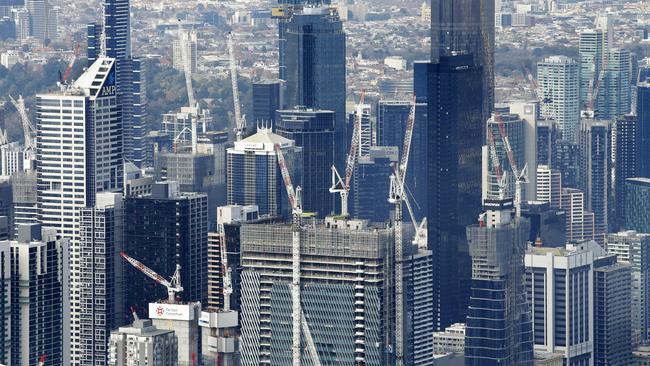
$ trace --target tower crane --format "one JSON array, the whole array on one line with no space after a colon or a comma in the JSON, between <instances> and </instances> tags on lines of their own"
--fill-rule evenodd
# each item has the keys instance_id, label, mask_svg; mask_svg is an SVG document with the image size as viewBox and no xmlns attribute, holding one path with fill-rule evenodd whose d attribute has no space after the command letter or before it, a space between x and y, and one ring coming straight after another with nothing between
<instances>
[{"instance_id":1,"label":"tower crane","mask_svg":"<svg viewBox=\"0 0 650 366\"><path fill-rule=\"evenodd\" d=\"M27 114L23 97L19 94L18 100L14 99L10 94L10 100L18 112L19 114L23 130L24 138L25 151L28 156L33 157L35 150L35 142L36 130L32 124Z\"/></svg>"},{"instance_id":2,"label":"tower crane","mask_svg":"<svg viewBox=\"0 0 650 366\"><path fill-rule=\"evenodd\" d=\"M200 115L199 107L196 102L192 84L191 69L191 63L187 54L187 49L183 35L182 19L178 19L178 33L179 47L181 51L181 55L183 66L183 70L188 97L189 115L191 127L191 144L192 154L197 152L198 133L197 126Z\"/></svg>"},{"instance_id":3,"label":"tower crane","mask_svg":"<svg viewBox=\"0 0 650 366\"><path fill-rule=\"evenodd\" d=\"M522 195L522 189L521 185L529 183L527 163L521 171L519 169L511 147L504 122L499 113L494 113L494 119L497 121L501 136L506 152L515 182L515 196L514 200L516 216L521 217L521 207L523 198Z\"/></svg>"},{"instance_id":4,"label":"tower crane","mask_svg":"<svg viewBox=\"0 0 650 366\"><path fill-rule=\"evenodd\" d=\"M163 277L149 268L139 261L131 257L124 252L119 253L127 262L147 276L167 288L169 303L176 303L176 294L183 291L183 287L181 286L180 273L181 266L176 263L176 268L174 273L170 280L167 280Z\"/></svg>"},{"instance_id":5,"label":"tower crane","mask_svg":"<svg viewBox=\"0 0 650 366\"><path fill-rule=\"evenodd\" d=\"M587 99L585 103L586 111L582 114L586 117L590 117L595 118L596 114L595 109L595 105L600 89L601 84L604 79L608 65L608 59L604 58L602 62L602 66L599 73L597 79L595 74L594 79L590 80L587 96ZM596 64L596 60L594 60L594 71Z\"/></svg>"},{"instance_id":6,"label":"tower crane","mask_svg":"<svg viewBox=\"0 0 650 366\"><path fill-rule=\"evenodd\" d=\"M246 127L246 123L245 116L242 117L237 78L237 65L235 56L233 34L230 32L227 39L228 43L228 47L231 79L233 97L235 120L235 125L236 141L240 141L243 137Z\"/></svg>"},{"instance_id":7,"label":"tower crane","mask_svg":"<svg viewBox=\"0 0 650 366\"><path fill-rule=\"evenodd\" d=\"M65 84L67 82L77 58L78 58L80 50L80 45L77 43L74 48L74 52L72 57L61 79L61 83Z\"/></svg>"},{"instance_id":8,"label":"tower crane","mask_svg":"<svg viewBox=\"0 0 650 366\"><path fill-rule=\"evenodd\" d=\"M292 366L301 366L301 327L308 328L301 305L301 286L300 282L301 272L300 268L301 260L301 236L303 212L301 198L301 187L294 188L288 168L280 144L275 144L274 148L292 211ZM312 361L319 366L318 354L311 338L311 332L307 329L304 333L307 340L307 349L312 356Z\"/></svg>"},{"instance_id":9,"label":"tower crane","mask_svg":"<svg viewBox=\"0 0 650 366\"><path fill-rule=\"evenodd\" d=\"M334 164L332 167L332 185L329 190L330 193L339 193L341 200L341 216L345 217L349 216L348 205L348 199L350 188L351 179L354 172L354 168L358 157L357 155L361 144L361 128L364 102L365 98L365 92L361 91L360 100L356 107L356 117L354 122L352 139L349 151L346 160L346 164L345 179L342 179Z\"/></svg>"},{"instance_id":10,"label":"tower crane","mask_svg":"<svg viewBox=\"0 0 650 366\"><path fill-rule=\"evenodd\" d=\"M395 204L395 223L394 227L395 233L395 305L396 309L395 326L395 342L396 366L404 366L404 304L403 281L403 255L404 251L402 233L402 223L403 219L402 204L406 195L404 184L404 180L407 171L414 126L415 120L415 111L416 105L414 96L406 127L401 159L398 167L392 166L395 172L391 177L389 196L389 202ZM415 222L416 228L416 236L418 228ZM410 211L410 206L408 203L407 207ZM408 212L412 215L412 211Z\"/></svg>"}]
</instances>

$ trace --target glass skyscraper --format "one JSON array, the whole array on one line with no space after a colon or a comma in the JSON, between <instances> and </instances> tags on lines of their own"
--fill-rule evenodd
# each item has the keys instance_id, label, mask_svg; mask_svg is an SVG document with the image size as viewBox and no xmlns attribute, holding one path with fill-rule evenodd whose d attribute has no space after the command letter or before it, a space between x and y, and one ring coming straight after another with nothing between
<instances>
[{"instance_id":1,"label":"glass skyscraper","mask_svg":"<svg viewBox=\"0 0 650 366\"><path fill-rule=\"evenodd\" d=\"M642 177L650 178L650 82L640 82L637 87L637 106L636 113L638 121L637 128L637 162L639 163L637 174Z\"/></svg>"},{"instance_id":2,"label":"glass skyscraper","mask_svg":"<svg viewBox=\"0 0 650 366\"><path fill-rule=\"evenodd\" d=\"M624 225L627 230L633 230L642 233L650 233L650 215L647 213L650 212L650 178L630 178L625 181L625 206L624 210L625 216L625 220Z\"/></svg>"}]
</instances>

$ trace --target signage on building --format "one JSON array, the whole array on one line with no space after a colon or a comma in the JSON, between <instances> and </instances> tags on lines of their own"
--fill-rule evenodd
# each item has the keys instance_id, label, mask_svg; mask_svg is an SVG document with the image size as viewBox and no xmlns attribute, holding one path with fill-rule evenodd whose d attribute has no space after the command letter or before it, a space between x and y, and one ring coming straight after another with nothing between
<instances>
[{"instance_id":1,"label":"signage on building","mask_svg":"<svg viewBox=\"0 0 650 366\"><path fill-rule=\"evenodd\" d=\"M177 320L187 320L185 321L193 320L193 315L192 305L182 304L149 303L149 318L152 319Z\"/></svg>"},{"instance_id":2,"label":"signage on building","mask_svg":"<svg viewBox=\"0 0 650 366\"><path fill-rule=\"evenodd\" d=\"M113 67L108 74L100 90L100 96L104 97L105 96L112 96L116 95L116 83L115 68Z\"/></svg>"}]
</instances>

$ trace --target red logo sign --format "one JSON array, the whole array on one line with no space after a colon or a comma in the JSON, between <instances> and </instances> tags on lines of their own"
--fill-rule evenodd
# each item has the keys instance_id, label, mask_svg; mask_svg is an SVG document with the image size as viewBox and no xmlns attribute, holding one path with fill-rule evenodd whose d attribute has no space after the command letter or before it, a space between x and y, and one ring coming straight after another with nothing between
<instances>
[{"instance_id":1,"label":"red logo sign","mask_svg":"<svg viewBox=\"0 0 650 366\"><path fill-rule=\"evenodd\" d=\"M160 306L156 308L156 313L158 316L162 316L164 313L164 308L161 306Z\"/></svg>"}]
</instances>

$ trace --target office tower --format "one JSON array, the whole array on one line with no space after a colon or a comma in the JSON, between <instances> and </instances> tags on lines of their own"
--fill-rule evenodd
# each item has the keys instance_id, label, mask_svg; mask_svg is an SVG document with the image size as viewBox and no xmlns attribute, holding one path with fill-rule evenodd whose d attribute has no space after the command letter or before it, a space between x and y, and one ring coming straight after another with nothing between
<instances>
[{"instance_id":1,"label":"office tower","mask_svg":"<svg viewBox=\"0 0 650 366\"><path fill-rule=\"evenodd\" d=\"M388 202L390 187L390 176L394 174L391 164L399 164L398 148L394 146L377 146L370 148L368 155L359 157L357 161L351 183L350 210L352 217L359 219L365 219L374 222L386 222L390 217L390 212L394 209L394 205Z\"/></svg>"},{"instance_id":2,"label":"office tower","mask_svg":"<svg viewBox=\"0 0 650 366\"><path fill-rule=\"evenodd\" d=\"M180 193L177 182L154 183L151 196L137 197L127 197L124 206L124 215L129 221L125 228L124 251L130 256L140 261L157 273L167 278L173 275L177 264L181 265L181 284L184 289L180 296L183 301L207 301L207 246L208 224L207 195L198 193ZM126 290L126 306L133 307L142 314L150 302L155 302L168 296L165 288L155 283L135 268L128 266L124 273L125 278L130 279L131 283Z\"/></svg>"},{"instance_id":3,"label":"office tower","mask_svg":"<svg viewBox=\"0 0 650 366\"><path fill-rule=\"evenodd\" d=\"M427 147L426 143L427 119L426 93L422 95L416 95L415 115L408 170L405 183L412 195L411 200L416 219L421 220L424 216L427 189L426 180L426 171ZM412 100L407 101L391 100L380 100L377 105L376 138L376 146L395 146L399 148L399 156L401 156L408 117L412 106ZM426 73L423 81L426 82Z\"/></svg>"},{"instance_id":4,"label":"office tower","mask_svg":"<svg viewBox=\"0 0 650 366\"><path fill-rule=\"evenodd\" d=\"M54 40L58 38L59 34L58 32L59 20L61 9L59 6L54 6L48 5L47 10L47 35L50 40Z\"/></svg>"},{"instance_id":5,"label":"office tower","mask_svg":"<svg viewBox=\"0 0 650 366\"><path fill-rule=\"evenodd\" d=\"M13 304L11 300L12 281L11 252L11 248L10 243L5 241L0 243L0 298L1 302L0 309L0 362L7 364L11 364L12 336L12 330L11 326L12 316L12 308Z\"/></svg>"},{"instance_id":6,"label":"office tower","mask_svg":"<svg viewBox=\"0 0 650 366\"><path fill-rule=\"evenodd\" d=\"M224 199L226 191L226 179L224 166L225 154L220 156L206 151L197 153L185 152L163 152L155 154L154 165L154 181L173 181L178 183L181 192L194 192L206 194L208 199L208 208L209 222L214 222L215 218L215 208L225 203Z\"/></svg>"},{"instance_id":7,"label":"office tower","mask_svg":"<svg viewBox=\"0 0 650 366\"><path fill-rule=\"evenodd\" d=\"M31 170L22 172L12 175L10 179L12 190L12 211L11 216L13 224L10 230L10 237L13 237L15 232L17 232L17 226L21 224L29 224L38 222L37 187L37 177L35 171Z\"/></svg>"},{"instance_id":8,"label":"office tower","mask_svg":"<svg viewBox=\"0 0 650 366\"><path fill-rule=\"evenodd\" d=\"M637 121L637 144L638 148L637 152L638 170L637 172L638 176L643 177L650 178L650 80L643 82L639 82L637 89L637 107L636 111Z\"/></svg>"},{"instance_id":9,"label":"office tower","mask_svg":"<svg viewBox=\"0 0 650 366\"><path fill-rule=\"evenodd\" d=\"M580 76L579 64L574 60L565 56L551 56L537 63L537 78L539 86L539 92L542 99L541 109L541 113L544 118L551 119L557 123L563 139L573 141L580 124L580 89L579 74Z\"/></svg>"},{"instance_id":10,"label":"office tower","mask_svg":"<svg viewBox=\"0 0 650 366\"><path fill-rule=\"evenodd\" d=\"M487 120L486 131L487 129L488 140L494 141L494 146L488 144L489 153L491 157L494 153L497 156L502 174L507 175L505 188L503 193L504 197L515 198L515 182L517 178L514 175L505 146L504 138L508 138L512 152L512 156L519 170L523 169L525 162L525 147L524 122L517 114L504 113L500 113L498 117L494 116ZM497 199L501 196L500 180L498 177L497 168L490 157L486 157L483 161L488 164L488 169L485 170L484 182L483 186L485 190L483 193L483 199ZM500 124L504 128L505 136L502 136ZM490 150L497 149L493 152ZM522 190L526 188L522 186Z\"/></svg>"},{"instance_id":11,"label":"office tower","mask_svg":"<svg viewBox=\"0 0 650 366\"><path fill-rule=\"evenodd\" d=\"M562 182L564 187L576 188L579 187L579 171L580 145L575 142L563 140L559 140L553 147L556 154L551 164L551 166L560 171L562 175Z\"/></svg>"},{"instance_id":12,"label":"office tower","mask_svg":"<svg viewBox=\"0 0 650 366\"><path fill-rule=\"evenodd\" d=\"M566 215L565 211L556 208L552 208L550 204L546 202L533 201L529 201L522 206L522 217L527 218L530 222L530 229L528 238L528 242L547 247L563 247L566 243Z\"/></svg>"},{"instance_id":13,"label":"office tower","mask_svg":"<svg viewBox=\"0 0 650 366\"><path fill-rule=\"evenodd\" d=\"M615 208L615 224L617 227L622 225L624 220L625 184L625 180L629 178L637 177L638 166L640 165L637 154L639 149L637 138L638 129L637 116L631 115L625 115L616 119L615 128L616 141L615 148L615 162L614 185L613 189Z\"/></svg>"},{"instance_id":14,"label":"office tower","mask_svg":"<svg viewBox=\"0 0 650 366\"><path fill-rule=\"evenodd\" d=\"M297 107L294 109L278 110L275 119L275 131L278 135L295 142L295 146L302 148L303 153L302 182L302 198L303 210L316 213L323 218L333 212L333 200L335 196L329 192L331 181L331 168L334 164L335 130L335 115L334 111L318 110L309 108Z\"/></svg>"},{"instance_id":15,"label":"office tower","mask_svg":"<svg viewBox=\"0 0 650 366\"><path fill-rule=\"evenodd\" d=\"M275 125L276 111L283 108L282 105L282 82L279 80L261 80L263 81L253 82L252 89L252 94L253 122L260 123L270 122L274 127Z\"/></svg>"},{"instance_id":16,"label":"office tower","mask_svg":"<svg viewBox=\"0 0 650 366\"><path fill-rule=\"evenodd\" d=\"M2 14L2 10L0 10L0 40L12 39L16 40L16 25L14 19L11 18L9 11L5 12L8 14Z\"/></svg>"},{"instance_id":17,"label":"office tower","mask_svg":"<svg viewBox=\"0 0 650 366\"><path fill-rule=\"evenodd\" d=\"M47 32L48 24L47 25L48 17L48 9L49 5L46 0L26 0L26 7L29 13L30 23L30 35L37 39L41 40L45 40L48 36Z\"/></svg>"},{"instance_id":18,"label":"office tower","mask_svg":"<svg viewBox=\"0 0 650 366\"><path fill-rule=\"evenodd\" d=\"M135 196L139 196L143 195L146 196L151 195L154 180L153 176L145 174L142 170L138 169L133 163L128 162L124 164L125 182L124 197Z\"/></svg>"},{"instance_id":19,"label":"office tower","mask_svg":"<svg viewBox=\"0 0 650 366\"><path fill-rule=\"evenodd\" d=\"M102 46L101 41L103 29L101 24L95 23L87 24L87 61L89 66L93 64L102 51Z\"/></svg>"},{"instance_id":20,"label":"office tower","mask_svg":"<svg viewBox=\"0 0 650 366\"><path fill-rule=\"evenodd\" d=\"M146 94L145 74L146 70L143 60L132 56L132 49L130 27L130 11L129 0L102 0L103 14L102 23L88 26L89 44L88 55L89 61L99 54L116 59L116 81L118 104L121 108L123 129L123 146L125 158L141 167L145 159L143 140L147 133L145 124L147 99ZM103 39L103 43L97 41Z\"/></svg>"},{"instance_id":21,"label":"office tower","mask_svg":"<svg viewBox=\"0 0 650 366\"><path fill-rule=\"evenodd\" d=\"M96 193L103 191L120 191L123 187L123 166L121 126L120 114L115 93L115 75L114 60L109 58L100 58L64 92L37 95L38 124L37 145L36 153L38 198L41 221L45 227L54 227L65 237L72 238L78 234L78 218L80 208L94 206ZM71 124L75 127L73 132L67 132ZM67 156L68 161L63 160L61 156Z\"/></svg>"},{"instance_id":22,"label":"office tower","mask_svg":"<svg viewBox=\"0 0 650 366\"><path fill-rule=\"evenodd\" d=\"M48 365L66 365L69 355L69 333L70 319L67 310L69 306L69 272L68 268L69 254L69 241L56 232L55 228L42 228L39 223L19 226L16 240L3 242L2 246L11 246L11 302L12 306L11 319L11 365L29 366L35 363L41 355L47 355Z\"/></svg>"},{"instance_id":23,"label":"office tower","mask_svg":"<svg viewBox=\"0 0 650 366\"><path fill-rule=\"evenodd\" d=\"M15 29L16 39L21 42L25 42L30 35L30 16L28 10L23 8L17 9L12 9L14 21L15 21Z\"/></svg>"},{"instance_id":24,"label":"office tower","mask_svg":"<svg viewBox=\"0 0 650 366\"><path fill-rule=\"evenodd\" d=\"M128 314L123 303L124 289L129 286L123 277L123 262L119 255L123 248L123 203L121 193L98 193L95 207L82 208L80 213L79 267L71 273L71 280L78 288L79 296L71 299L71 309L77 309L79 316L78 320L79 328L78 332L72 334L71 344L76 347L71 348L72 361L81 365L107 365L107 349L111 330L128 322Z\"/></svg>"},{"instance_id":25,"label":"office tower","mask_svg":"<svg viewBox=\"0 0 650 366\"><path fill-rule=\"evenodd\" d=\"M607 31L602 29L592 29L581 32L579 36L580 77L580 107L584 108L588 103L598 79L606 65L606 61L609 51L610 43L609 45ZM600 107L598 101L593 101L595 108ZM599 93L598 100L603 100Z\"/></svg>"},{"instance_id":26,"label":"office tower","mask_svg":"<svg viewBox=\"0 0 650 366\"><path fill-rule=\"evenodd\" d=\"M337 167L342 168L345 160L348 137L346 131L346 111L345 107L346 91L346 37L337 11L328 7L307 7L301 11L296 9L289 19L281 21L279 26L280 40L280 78L286 81L286 107L291 108L300 105L335 112L335 141L340 142L335 147L334 155Z\"/></svg>"},{"instance_id":27,"label":"office tower","mask_svg":"<svg viewBox=\"0 0 650 366\"><path fill-rule=\"evenodd\" d=\"M551 166L555 163L554 158L556 155L555 151L557 142L560 138L559 130L556 121L547 119L538 121L537 126L537 140L536 144L537 152L537 164Z\"/></svg>"},{"instance_id":28,"label":"office tower","mask_svg":"<svg viewBox=\"0 0 650 366\"><path fill-rule=\"evenodd\" d=\"M596 239L600 244L604 243L604 236L607 232L608 228L610 205L609 199L611 184L611 129L609 121L587 119L583 119L579 133L580 149L580 171L579 186L585 194L586 209L594 213L595 221Z\"/></svg>"},{"instance_id":29,"label":"office tower","mask_svg":"<svg viewBox=\"0 0 650 366\"><path fill-rule=\"evenodd\" d=\"M558 170L552 169L546 165L538 165L537 170L537 191L536 200L542 202L548 202L552 208L558 208L561 206L562 184L561 175Z\"/></svg>"},{"instance_id":30,"label":"office tower","mask_svg":"<svg viewBox=\"0 0 650 366\"><path fill-rule=\"evenodd\" d=\"M630 83L630 51L616 48L612 48L609 52L604 76L598 89L597 102L595 109L597 117L603 119L612 120L622 115L630 113L631 100Z\"/></svg>"},{"instance_id":31,"label":"office tower","mask_svg":"<svg viewBox=\"0 0 650 366\"><path fill-rule=\"evenodd\" d=\"M108 360L110 366L124 366L136 364L138 365L157 366L178 365L178 340L173 330L165 330L157 329L149 319L140 319L136 318L130 326L125 326L111 332L108 350Z\"/></svg>"},{"instance_id":32,"label":"office tower","mask_svg":"<svg viewBox=\"0 0 650 366\"><path fill-rule=\"evenodd\" d=\"M448 327L443 331L433 333L433 354L437 355L441 355L452 352L461 354L464 353L466 332L466 324L462 323L457 323Z\"/></svg>"},{"instance_id":33,"label":"office tower","mask_svg":"<svg viewBox=\"0 0 650 366\"><path fill-rule=\"evenodd\" d=\"M634 230L641 233L650 233L650 217L648 213L650 209L650 179L646 178L628 178L625 182L625 197L624 210L625 216L624 227L628 230Z\"/></svg>"},{"instance_id":34,"label":"office tower","mask_svg":"<svg viewBox=\"0 0 650 366\"><path fill-rule=\"evenodd\" d=\"M617 255L619 262L632 265L631 274L631 317L632 343L635 345L650 338L650 282L647 280L650 275L650 234L638 233L634 231L624 231L607 235L606 242L606 248L609 254Z\"/></svg>"},{"instance_id":35,"label":"office tower","mask_svg":"<svg viewBox=\"0 0 650 366\"><path fill-rule=\"evenodd\" d=\"M181 33L181 39L177 39L173 42L172 53L172 58L173 68L181 72L189 71L190 75L197 73L198 53L197 47L198 41L197 34L195 30L188 31L186 30ZM180 48L185 47L184 51Z\"/></svg>"},{"instance_id":36,"label":"office tower","mask_svg":"<svg viewBox=\"0 0 650 366\"><path fill-rule=\"evenodd\" d=\"M566 232L567 242L578 242L586 240L593 240L595 237L595 220L594 213L585 209L585 202L584 193L578 189L570 188L562 188L560 208L566 212Z\"/></svg>"},{"instance_id":37,"label":"office tower","mask_svg":"<svg viewBox=\"0 0 650 366\"><path fill-rule=\"evenodd\" d=\"M510 102L508 106L510 113L517 115L523 122L523 160L517 162L520 172L527 164L527 175L529 183L522 187L523 193L523 200L534 200L536 196L536 179L535 168L538 165L536 143L538 141L537 134L537 126L539 119L539 102L535 101L522 102L521 100L516 102Z\"/></svg>"},{"instance_id":38,"label":"office tower","mask_svg":"<svg viewBox=\"0 0 650 366\"><path fill-rule=\"evenodd\" d=\"M406 317L411 320L407 324L405 335L405 364L417 366L427 365L431 363L432 356L435 351L430 340L433 335L435 343L435 325L433 315L436 310L434 303L433 288L434 283L433 262L433 251L415 247L404 259L404 267L405 305ZM462 339L458 342L462 348L464 344Z\"/></svg>"},{"instance_id":39,"label":"office tower","mask_svg":"<svg viewBox=\"0 0 650 366\"><path fill-rule=\"evenodd\" d=\"M306 323L321 363L380 365L386 364L391 356L383 351L392 344L394 311L392 290L388 287L392 277L392 255L394 243L392 228L370 227L363 221L338 221L328 218L324 225L320 222L302 229L301 301ZM284 365L291 363L291 327L291 288L290 275L292 270L291 249L292 226L285 224L246 224L241 226L241 264L242 268L241 313L241 365L257 365L261 364ZM314 356L304 347L301 358L304 365Z\"/></svg>"},{"instance_id":40,"label":"office tower","mask_svg":"<svg viewBox=\"0 0 650 366\"><path fill-rule=\"evenodd\" d=\"M436 302L440 304L436 316L436 329L440 330L451 324L461 320L469 298L470 268L469 256L463 228L474 222L480 212L481 194L481 163L484 125L483 99L481 80L483 73L482 68L474 65L471 55L441 56L438 62L429 66L427 148L427 213L429 249L436 253L436 273L440 274L436 280ZM463 284L463 293L459 293L461 284Z\"/></svg>"},{"instance_id":41,"label":"office tower","mask_svg":"<svg viewBox=\"0 0 650 366\"><path fill-rule=\"evenodd\" d=\"M484 99L482 121L486 121L494 107L494 73L495 25L495 6L493 1L459 0L455 1L437 0L431 4L431 62L437 63L445 56L464 53L472 55L473 60L472 65L480 69L480 76L478 81L480 88L475 90L481 90Z\"/></svg>"},{"instance_id":42,"label":"office tower","mask_svg":"<svg viewBox=\"0 0 650 366\"><path fill-rule=\"evenodd\" d=\"M524 261L530 224L527 220L519 217L513 219L513 200L488 200L484 202L487 210L481 218L480 224L467 226L467 235L472 264L472 282L465 340L465 364L469 366L498 365L533 365L533 345L530 307L527 302L523 277L525 272Z\"/></svg>"},{"instance_id":43,"label":"office tower","mask_svg":"<svg viewBox=\"0 0 650 366\"><path fill-rule=\"evenodd\" d=\"M594 299L594 365L631 365L632 346L631 341L631 303L630 299L631 291L631 265L623 263L618 263L616 255L609 255L594 259L593 279Z\"/></svg>"},{"instance_id":44,"label":"office tower","mask_svg":"<svg viewBox=\"0 0 650 366\"><path fill-rule=\"evenodd\" d=\"M281 216L289 214L289 203L274 149L274 145L280 145L292 177L294 187L301 186L303 149L295 146L295 142L273 133L270 129L260 128L256 134L235 143L234 147L227 150L227 205L258 205L261 215Z\"/></svg>"},{"instance_id":45,"label":"office tower","mask_svg":"<svg viewBox=\"0 0 650 366\"><path fill-rule=\"evenodd\" d=\"M593 270L594 252L573 248L539 248L531 247L525 256L526 274L525 278L527 298L532 310L535 351L560 353L564 355L564 365L593 365L594 333L593 323L594 305Z\"/></svg>"}]
</instances>

